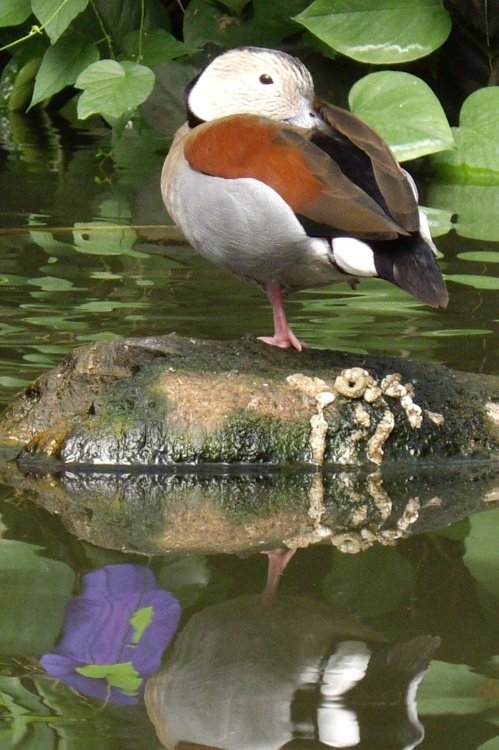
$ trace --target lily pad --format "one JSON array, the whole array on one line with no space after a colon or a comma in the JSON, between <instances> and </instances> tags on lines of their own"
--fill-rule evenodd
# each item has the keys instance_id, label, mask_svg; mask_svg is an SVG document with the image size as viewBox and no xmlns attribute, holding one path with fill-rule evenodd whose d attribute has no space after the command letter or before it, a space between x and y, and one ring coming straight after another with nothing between
<instances>
[{"instance_id":1,"label":"lily pad","mask_svg":"<svg viewBox=\"0 0 499 750\"><path fill-rule=\"evenodd\" d=\"M481 240L499 242L499 185L477 185L450 183L437 180L431 183L426 198L427 203L433 207L449 211L455 216L454 226L459 236Z\"/></svg>"},{"instance_id":2,"label":"lily pad","mask_svg":"<svg viewBox=\"0 0 499 750\"><path fill-rule=\"evenodd\" d=\"M485 290L499 290L499 278L490 276L486 276L467 274L450 274L445 276L447 280L462 284L476 289Z\"/></svg>"},{"instance_id":3,"label":"lily pad","mask_svg":"<svg viewBox=\"0 0 499 750\"><path fill-rule=\"evenodd\" d=\"M437 715L448 714L461 716L493 709L497 710L499 703L499 682L475 673L466 665L444 663L440 661L433 661L418 691L418 710L421 715Z\"/></svg>"},{"instance_id":4,"label":"lily pad","mask_svg":"<svg viewBox=\"0 0 499 750\"><path fill-rule=\"evenodd\" d=\"M499 580L497 574L497 567L499 563L499 547L497 543L497 537L499 530L499 511L496 509L482 514L478 514L472 518L472 532L466 541L466 551L464 559L466 565L475 579L491 594L499 600Z\"/></svg>"},{"instance_id":5,"label":"lily pad","mask_svg":"<svg viewBox=\"0 0 499 750\"><path fill-rule=\"evenodd\" d=\"M294 19L322 41L339 52L361 62L380 64L402 63L428 55L443 44L451 30L451 19L439 0L355 0L348 3L343 0L316 0L307 9Z\"/></svg>"},{"instance_id":6,"label":"lily pad","mask_svg":"<svg viewBox=\"0 0 499 750\"><path fill-rule=\"evenodd\" d=\"M83 71L75 82L75 86L84 90L78 101L78 118L84 119L92 114L100 114L106 119L116 119L133 112L149 96L154 84L154 75L151 70L132 61L125 61L119 62L109 59L95 62Z\"/></svg>"},{"instance_id":7,"label":"lily pad","mask_svg":"<svg viewBox=\"0 0 499 750\"><path fill-rule=\"evenodd\" d=\"M44 291L61 291L65 292L73 288L73 282L66 279L50 276L45 276L43 277L28 279L27 283L34 286L38 287Z\"/></svg>"},{"instance_id":8,"label":"lily pad","mask_svg":"<svg viewBox=\"0 0 499 750\"><path fill-rule=\"evenodd\" d=\"M27 543L4 539L0 539L0 593L2 604L0 615L0 646L2 653L37 656L52 645L61 626L64 607L71 593L74 582L74 572L64 563L44 557L40 554L41 548Z\"/></svg>"},{"instance_id":9,"label":"lily pad","mask_svg":"<svg viewBox=\"0 0 499 750\"><path fill-rule=\"evenodd\" d=\"M86 254L95 255L128 255L139 256L133 250L134 245L137 240L137 234L133 229L125 224L121 226L103 221L97 221L92 223L79 222L74 224L73 238L76 251Z\"/></svg>"},{"instance_id":10,"label":"lily pad","mask_svg":"<svg viewBox=\"0 0 499 750\"><path fill-rule=\"evenodd\" d=\"M335 606L341 601L362 617L378 616L382 613L387 613L394 610L411 595L415 580L415 574L412 565L400 555L396 549L377 546L356 555L347 555L338 552L334 554L332 566L323 583L323 589L326 600Z\"/></svg>"},{"instance_id":11,"label":"lily pad","mask_svg":"<svg viewBox=\"0 0 499 750\"><path fill-rule=\"evenodd\" d=\"M424 213L427 219L432 239L446 234L453 228L452 217L452 213L450 210L424 206L420 206L420 210Z\"/></svg>"},{"instance_id":12,"label":"lily pad","mask_svg":"<svg viewBox=\"0 0 499 750\"><path fill-rule=\"evenodd\" d=\"M439 155L433 159L434 166L439 173L454 182L467 183L478 185L499 185L499 88L491 86L474 92L465 101L461 110L459 128L453 128L454 137L457 147L455 151Z\"/></svg>"},{"instance_id":13,"label":"lily pad","mask_svg":"<svg viewBox=\"0 0 499 750\"><path fill-rule=\"evenodd\" d=\"M491 333L491 331L486 329L476 329L470 328L454 329L450 328L448 329L439 329L421 333L421 336L430 338L437 337L441 338L456 337L467 337L475 335L483 336ZM446 275L446 279L454 281L457 279L451 275Z\"/></svg>"},{"instance_id":14,"label":"lily pad","mask_svg":"<svg viewBox=\"0 0 499 750\"><path fill-rule=\"evenodd\" d=\"M370 74L359 80L352 88L349 95L349 103L352 111L376 129L389 144L400 162L432 153L452 148L454 144L452 133L445 114L437 98L428 85L416 76L400 71L383 71Z\"/></svg>"},{"instance_id":15,"label":"lily pad","mask_svg":"<svg viewBox=\"0 0 499 750\"><path fill-rule=\"evenodd\" d=\"M499 251L465 251L467 252L460 253L456 256L460 259L480 263L499 263Z\"/></svg>"}]
</instances>

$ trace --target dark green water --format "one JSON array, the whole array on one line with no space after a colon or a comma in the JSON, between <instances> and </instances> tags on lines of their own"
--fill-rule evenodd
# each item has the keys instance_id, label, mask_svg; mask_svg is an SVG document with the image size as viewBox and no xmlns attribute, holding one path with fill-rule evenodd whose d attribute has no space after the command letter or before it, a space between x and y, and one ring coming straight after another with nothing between
<instances>
[{"instance_id":1,"label":"dark green water","mask_svg":"<svg viewBox=\"0 0 499 750\"><path fill-rule=\"evenodd\" d=\"M396 547L376 547L351 557L325 545L297 551L280 583L286 613L275 607L262 612L257 599L266 582L265 556L177 554L153 559L98 548L66 532L58 518L35 506L30 496L6 482L0 488L0 749L97 748L156 750L160 745L142 702L127 707L82 696L43 673L38 660L55 646L67 601L80 590L82 575L112 564L133 563L150 567L160 588L172 592L183 606L175 653L169 645L164 673L175 689L148 700L165 747L174 747L178 739L230 750L339 747L456 750L499 749L499 511L491 498L491 509L443 530L401 541ZM159 197L158 176L166 146L130 131L116 156L118 167L112 165L104 132L72 132L43 121L28 121L12 115L0 120L0 399L2 404L79 343L125 336L159 335L173 331L186 336L227 339L270 332L270 310L261 293L218 271L172 237ZM364 282L355 292L340 286L300 293L288 301L289 318L298 336L314 346L415 358L473 372L498 374L497 306L499 234L492 200L490 217L466 238L453 230L437 239L451 297L448 311L431 311L384 282ZM340 643L368 641L373 652L384 649L379 638L401 645L420 635L438 636L442 642L418 691L417 708L399 709L376 683L351 706L325 689L325 663ZM443 206L444 186L426 184L427 196ZM396 679L396 669L379 677L383 686ZM418 662L411 650L407 662Z\"/></svg>"}]
</instances>

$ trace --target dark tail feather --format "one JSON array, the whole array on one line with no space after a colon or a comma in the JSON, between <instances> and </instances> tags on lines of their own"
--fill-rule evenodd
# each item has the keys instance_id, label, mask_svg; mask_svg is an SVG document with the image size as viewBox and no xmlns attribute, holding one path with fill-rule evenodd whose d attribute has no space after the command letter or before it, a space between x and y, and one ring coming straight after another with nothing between
<instances>
[{"instance_id":1,"label":"dark tail feather","mask_svg":"<svg viewBox=\"0 0 499 750\"><path fill-rule=\"evenodd\" d=\"M373 250L376 269L379 276L395 284L425 304L435 307L446 307L448 303L448 292L434 254L431 248L420 235L413 235L409 237L401 237L397 242L391 241L386 242L380 241L370 243Z\"/></svg>"}]
</instances>

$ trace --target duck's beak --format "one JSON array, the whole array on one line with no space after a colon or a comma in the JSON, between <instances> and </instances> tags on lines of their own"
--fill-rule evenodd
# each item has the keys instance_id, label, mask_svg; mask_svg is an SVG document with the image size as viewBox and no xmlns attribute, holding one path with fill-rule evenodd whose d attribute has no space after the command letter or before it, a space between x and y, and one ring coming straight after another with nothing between
<instances>
[{"instance_id":1,"label":"duck's beak","mask_svg":"<svg viewBox=\"0 0 499 750\"><path fill-rule=\"evenodd\" d=\"M310 129L311 128L323 128L328 126L326 124L314 107L314 102L305 97L302 97L299 103L299 105L294 115L285 121L294 126Z\"/></svg>"}]
</instances>

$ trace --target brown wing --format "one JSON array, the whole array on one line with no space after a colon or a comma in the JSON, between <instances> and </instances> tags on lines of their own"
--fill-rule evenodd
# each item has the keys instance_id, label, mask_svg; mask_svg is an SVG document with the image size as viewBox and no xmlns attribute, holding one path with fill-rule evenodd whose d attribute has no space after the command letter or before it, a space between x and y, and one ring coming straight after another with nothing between
<instances>
[{"instance_id":1,"label":"brown wing","mask_svg":"<svg viewBox=\"0 0 499 750\"><path fill-rule=\"evenodd\" d=\"M370 159L376 183L385 202L389 213L393 219L409 232L417 231L419 227L419 215L416 201L411 186L399 164L388 146L378 133L352 113L346 110L327 103L317 102L315 106L322 119L334 129L344 136Z\"/></svg>"},{"instance_id":2,"label":"brown wing","mask_svg":"<svg viewBox=\"0 0 499 750\"><path fill-rule=\"evenodd\" d=\"M409 231L394 219L368 194L346 176L331 157L308 139L309 133L265 118L251 115L235 115L200 125L194 129L185 141L184 154L191 167L199 172L228 179L253 178L271 186L295 212L319 224L330 226L333 233L344 232L360 238L393 239L400 234L406 235Z\"/></svg>"}]
</instances>

